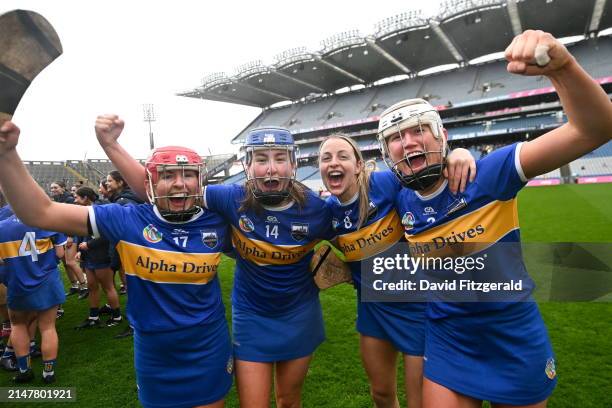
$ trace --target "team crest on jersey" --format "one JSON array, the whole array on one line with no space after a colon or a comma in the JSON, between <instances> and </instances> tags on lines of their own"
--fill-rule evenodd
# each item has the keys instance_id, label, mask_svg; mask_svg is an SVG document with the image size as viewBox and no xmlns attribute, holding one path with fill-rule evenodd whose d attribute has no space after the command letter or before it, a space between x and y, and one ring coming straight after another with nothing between
<instances>
[{"instance_id":1,"label":"team crest on jersey","mask_svg":"<svg viewBox=\"0 0 612 408\"><path fill-rule=\"evenodd\" d=\"M291 235L294 240L299 241L300 241L306 238L308 234L309 230L309 224L301 223L291 223Z\"/></svg>"},{"instance_id":2,"label":"team crest on jersey","mask_svg":"<svg viewBox=\"0 0 612 408\"><path fill-rule=\"evenodd\" d=\"M143 230L143 236L148 242L153 243L157 243L161 241L163 236L163 234L157 230L157 228L152 224L147 225Z\"/></svg>"},{"instance_id":3,"label":"team crest on jersey","mask_svg":"<svg viewBox=\"0 0 612 408\"><path fill-rule=\"evenodd\" d=\"M340 223L338 219L337 218L333 218L332 221L332 227L335 231L336 230Z\"/></svg>"},{"instance_id":4,"label":"team crest on jersey","mask_svg":"<svg viewBox=\"0 0 612 408\"><path fill-rule=\"evenodd\" d=\"M378 208L377 208L376 204L372 201L369 202L368 211L368 215L367 219L370 220L376 217Z\"/></svg>"},{"instance_id":5,"label":"team crest on jersey","mask_svg":"<svg viewBox=\"0 0 612 408\"><path fill-rule=\"evenodd\" d=\"M201 231L201 235L202 241L207 247L212 249L213 248L217 246L218 242L218 236L216 231Z\"/></svg>"},{"instance_id":6,"label":"team crest on jersey","mask_svg":"<svg viewBox=\"0 0 612 408\"><path fill-rule=\"evenodd\" d=\"M545 371L546 374L549 379L554 379L556 375L556 371L554 357L553 359L552 357L548 359L546 364Z\"/></svg>"},{"instance_id":7,"label":"team crest on jersey","mask_svg":"<svg viewBox=\"0 0 612 408\"><path fill-rule=\"evenodd\" d=\"M239 220L239 226L242 231L246 232L250 232L254 231L255 228L253 223L246 215L242 215Z\"/></svg>"},{"instance_id":8,"label":"team crest on jersey","mask_svg":"<svg viewBox=\"0 0 612 408\"><path fill-rule=\"evenodd\" d=\"M415 221L415 217L412 213L408 211L403 215L402 220L401 222L405 229L412 229L414 225Z\"/></svg>"},{"instance_id":9,"label":"team crest on jersey","mask_svg":"<svg viewBox=\"0 0 612 408\"><path fill-rule=\"evenodd\" d=\"M455 201L448 207L447 211L447 215L449 215L460 210L464 208L468 205L467 200L463 197L459 198L461 199Z\"/></svg>"}]
</instances>

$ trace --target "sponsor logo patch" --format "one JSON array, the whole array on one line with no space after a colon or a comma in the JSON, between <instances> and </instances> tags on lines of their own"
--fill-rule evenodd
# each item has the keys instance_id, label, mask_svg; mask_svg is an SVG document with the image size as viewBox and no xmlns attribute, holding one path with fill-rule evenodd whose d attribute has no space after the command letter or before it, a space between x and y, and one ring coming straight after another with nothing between
<instances>
[{"instance_id":1,"label":"sponsor logo patch","mask_svg":"<svg viewBox=\"0 0 612 408\"><path fill-rule=\"evenodd\" d=\"M277 224L279 223L278 219L275 216L269 215L266 218L266 222L268 223Z\"/></svg>"}]
</instances>

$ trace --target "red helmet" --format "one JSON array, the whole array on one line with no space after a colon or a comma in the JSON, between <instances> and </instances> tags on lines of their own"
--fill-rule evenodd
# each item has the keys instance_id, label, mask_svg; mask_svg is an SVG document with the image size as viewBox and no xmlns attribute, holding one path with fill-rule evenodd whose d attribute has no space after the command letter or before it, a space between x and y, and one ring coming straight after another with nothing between
<instances>
[{"instance_id":1,"label":"red helmet","mask_svg":"<svg viewBox=\"0 0 612 408\"><path fill-rule=\"evenodd\" d=\"M145 163L146 172L150 183L148 193L150 202L157 204L158 199L168 198L165 196L157 196L155 187L159 180L159 176L160 172L175 170L191 170L197 172L199 181L197 190L193 196L199 201L202 197L202 185L205 174L205 167L202 158L193 150L188 148L176 146L167 146L154 149ZM174 215L181 215L181 213L188 215L193 214L193 208L185 208L184 210ZM161 215L168 215L163 213Z\"/></svg>"},{"instance_id":2,"label":"red helmet","mask_svg":"<svg viewBox=\"0 0 612 408\"><path fill-rule=\"evenodd\" d=\"M145 161L145 166L150 176L153 183L156 183L158 179L158 171L161 166L168 170L176 168L181 168L199 171L200 173L204 165L204 163L200 156L193 150L188 148L177 146L167 146L154 149L149 158Z\"/></svg>"}]
</instances>

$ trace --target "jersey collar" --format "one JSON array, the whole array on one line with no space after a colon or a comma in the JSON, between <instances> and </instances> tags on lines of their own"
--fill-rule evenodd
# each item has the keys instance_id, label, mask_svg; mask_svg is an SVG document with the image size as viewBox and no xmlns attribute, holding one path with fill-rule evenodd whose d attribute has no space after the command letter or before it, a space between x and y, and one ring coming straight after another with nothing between
<instances>
[{"instance_id":1,"label":"jersey collar","mask_svg":"<svg viewBox=\"0 0 612 408\"><path fill-rule=\"evenodd\" d=\"M262 205L263 208L270 211L283 211L288 209L293 206L293 205L295 202L294 200L290 200L288 203L281 206L268 206Z\"/></svg>"},{"instance_id":2,"label":"jersey collar","mask_svg":"<svg viewBox=\"0 0 612 408\"><path fill-rule=\"evenodd\" d=\"M446 178L443 183L435 191L428 195L422 196L419 192L415 191L416 196L421 200L424 201L432 200L433 199L440 195L446 188L448 184L448 180Z\"/></svg>"},{"instance_id":3,"label":"jersey collar","mask_svg":"<svg viewBox=\"0 0 612 408\"><path fill-rule=\"evenodd\" d=\"M345 202L341 202L338 197L336 197L342 207L345 207L350 205L357 201L357 200L359 196L359 192L356 192L355 195Z\"/></svg>"}]
</instances>

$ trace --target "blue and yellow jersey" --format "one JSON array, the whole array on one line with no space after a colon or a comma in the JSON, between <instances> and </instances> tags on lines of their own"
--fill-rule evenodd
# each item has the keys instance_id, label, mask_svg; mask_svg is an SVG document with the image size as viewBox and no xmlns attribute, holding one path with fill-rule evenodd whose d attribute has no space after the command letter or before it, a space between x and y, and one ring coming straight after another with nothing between
<instances>
[{"instance_id":1,"label":"blue and yellow jersey","mask_svg":"<svg viewBox=\"0 0 612 408\"><path fill-rule=\"evenodd\" d=\"M226 249L227 224L217 213L204 210L194 216L189 222L173 223L166 221L152 205L123 206L116 204L89 207L89 217L95 237L104 236L116 248L125 271L129 289L128 306L128 318L135 328L142 331L160 331L184 328L213 321L225 317L217 274L222 254Z\"/></svg>"},{"instance_id":2,"label":"blue and yellow jersey","mask_svg":"<svg viewBox=\"0 0 612 408\"><path fill-rule=\"evenodd\" d=\"M497 254L487 260L486 268L500 276L504 276L522 280L527 293L531 292L534 285L527 273L522 258L519 245L505 245L501 243L520 242L520 233L517 206L517 194L527 181L524 175L518 158L521 144L514 144L498 149L477 162L477 173L475 181L468 185L464 193L453 195L449 190L446 182L435 192L425 197L410 189L402 189L396 200L396 205L404 226L406 238L410 242L412 255L441 257L452 256L459 250L473 254L485 249ZM458 303L430 302L428 313L432 319L451 315L473 313L505 307L508 303L484 303L480 302Z\"/></svg>"},{"instance_id":3,"label":"blue and yellow jersey","mask_svg":"<svg viewBox=\"0 0 612 408\"><path fill-rule=\"evenodd\" d=\"M322 239L330 239L333 235L331 224L331 215L324 201L320 199L311 191L307 191L307 200L303 209L293 202L281 207L265 208L259 215L255 211L239 212L245 193L244 187L237 185L208 185L204 193L206 207L221 214L231 225L232 242L237 257L232 298L233 306L269 315L282 314L296 309L318 296L318 291L309 268L314 246Z\"/></svg>"},{"instance_id":4,"label":"blue and yellow jersey","mask_svg":"<svg viewBox=\"0 0 612 408\"><path fill-rule=\"evenodd\" d=\"M57 266L58 261L55 251L55 246L65 245L66 239L65 235L55 232L46 231L23 224L16 216L13 215L0 222L0 256L3 260L5 271L5 283L11 296L24 296L30 294L49 279L56 278L59 272Z\"/></svg>"},{"instance_id":5,"label":"blue and yellow jersey","mask_svg":"<svg viewBox=\"0 0 612 408\"><path fill-rule=\"evenodd\" d=\"M0 209L0 221L1 221L13 215L12 209L10 205L6 205L1 208ZM6 271L4 264L0 262L0 283L4 282Z\"/></svg>"},{"instance_id":6,"label":"blue and yellow jersey","mask_svg":"<svg viewBox=\"0 0 612 408\"><path fill-rule=\"evenodd\" d=\"M371 172L369 184L369 207L368 216L364 224L358 230L359 212L359 199L358 195L346 203L341 203L335 196L331 196L327 199L327 203L332 213L332 224L337 237L337 246L344 255L352 273L352 279L357 289L361 283L361 261L384 251L396 243L402 238L404 230L394 206L394 201L401 188L397 178L389 171Z\"/></svg>"}]
</instances>

